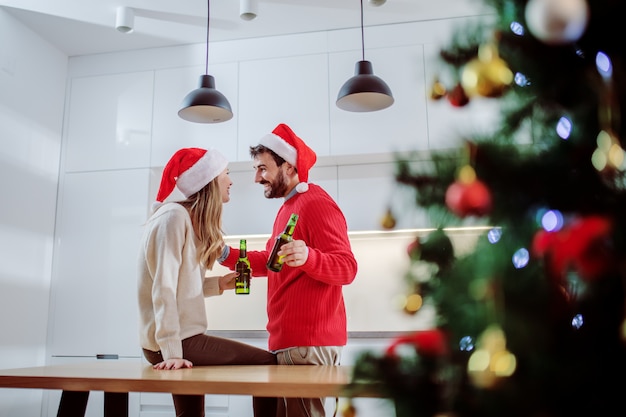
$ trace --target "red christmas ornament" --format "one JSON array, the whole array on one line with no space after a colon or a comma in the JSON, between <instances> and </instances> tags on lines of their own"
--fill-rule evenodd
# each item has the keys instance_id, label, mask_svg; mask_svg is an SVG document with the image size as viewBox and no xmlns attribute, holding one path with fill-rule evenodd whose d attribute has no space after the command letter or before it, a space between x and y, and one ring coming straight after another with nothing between
<instances>
[{"instance_id":1,"label":"red christmas ornament","mask_svg":"<svg viewBox=\"0 0 626 417\"><path fill-rule=\"evenodd\" d=\"M386 353L387 356L395 356L395 350L400 345L406 344L414 346L418 354L422 355L437 356L442 356L448 353L447 338L444 332L438 329L419 331L412 334L404 336L401 336L392 341L391 345L387 348Z\"/></svg>"},{"instance_id":2,"label":"red christmas ornament","mask_svg":"<svg viewBox=\"0 0 626 417\"><path fill-rule=\"evenodd\" d=\"M609 219L599 216L589 216L574 220L559 231L551 232L541 230L535 234L532 244L532 251L535 256L547 258L550 273L559 280L564 280L568 269L575 269L581 278L587 280L594 280L613 269L616 265L611 245L610 234L613 225Z\"/></svg>"},{"instance_id":3,"label":"red christmas ornament","mask_svg":"<svg viewBox=\"0 0 626 417\"><path fill-rule=\"evenodd\" d=\"M538 257L542 257L552 248L554 244L554 239L557 234L553 232L549 232L544 229L540 229L535 235L531 246L531 250L532 254Z\"/></svg>"},{"instance_id":4,"label":"red christmas ornament","mask_svg":"<svg viewBox=\"0 0 626 417\"><path fill-rule=\"evenodd\" d=\"M565 273L567 265L566 252L559 249L563 242L566 233L556 232L551 232L541 229L534 235L531 247L531 252L533 256L546 259L548 271L553 278L557 281L557 285L564 285Z\"/></svg>"},{"instance_id":5,"label":"red christmas ornament","mask_svg":"<svg viewBox=\"0 0 626 417\"><path fill-rule=\"evenodd\" d=\"M610 235L612 224L608 219L598 216L592 216L582 219L572 225L572 237L581 240L574 255L574 264L581 277L588 280L594 280L607 273L615 267L615 262Z\"/></svg>"},{"instance_id":6,"label":"red christmas ornament","mask_svg":"<svg viewBox=\"0 0 626 417\"><path fill-rule=\"evenodd\" d=\"M415 238L407 247L407 255L412 259L419 259L420 252L420 242L419 238Z\"/></svg>"},{"instance_id":7,"label":"red christmas ornament","mask_svg":"<svg viewBox=\"0 0 626 417\"><path fill-rule=\"evenodd\" d=\"M467 95L460 82L447 94L448 100L452 106L457 107L463 107L469 103L469 98Z\"/></svg>"},{"instance_id":8,"label":"red christmas ornament","mask_svg":"<svg viewBox=\"0 0 626 417\"><path fill-rule=\"evenodd\" d=\"M445 199L446 204L451 211L461 218L473 215L478 216L482 216L490 212L492 204L491 194L490 191L482 181L476 179L468 183L458 180L449 186L446 192Z\"/></svg>"}]
</instances>

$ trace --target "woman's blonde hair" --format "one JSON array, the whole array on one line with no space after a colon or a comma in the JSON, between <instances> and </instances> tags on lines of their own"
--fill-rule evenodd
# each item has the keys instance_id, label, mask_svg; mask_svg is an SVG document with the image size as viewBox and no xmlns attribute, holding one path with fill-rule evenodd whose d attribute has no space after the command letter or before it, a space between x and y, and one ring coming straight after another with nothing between
<instances>
[{"instance_id":1,"label":"woman's blonde hair","mask_svg":"<svg viewBox=\"0 0 626 417\"><path fill-rule=\"evenodd\" d=\"M199 241L197 248L198 252L198 261L210 269L221 254L224 244L222 226L222 210L223 204L221 194L219 187L218 177L216 177L198 192L190 196L185 200L180 203L187 208L189 212L196 236Z\"/></svg>"}]
</instances>

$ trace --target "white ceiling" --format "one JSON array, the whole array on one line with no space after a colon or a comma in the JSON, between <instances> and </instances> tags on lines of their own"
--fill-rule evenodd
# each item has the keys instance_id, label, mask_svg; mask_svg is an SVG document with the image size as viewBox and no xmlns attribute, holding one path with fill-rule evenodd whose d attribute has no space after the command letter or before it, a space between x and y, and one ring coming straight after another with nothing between
<instances>
[{"instance_id":1,"label":"white ceiling","mask_svg":"<svg viewBox=\"0 0 626 417\"><path fill-rule=\"evenodd\" d=\"M205 43L206 36L207 0L0 0L0 6L69 56L198 43ZM210 42L359 27L360 23L360 0L258 0L258 14L255 20L245 21L239 17L239 0L212 0L210 6L211 19L209 36ZM370 4L368 0L364 0L364 26L370 26L485 14L487 10L480 0L387 0L385 4L377 7ZM116 10L120 5L130 7L135 11L134 32L125 35L115 29Z\"/></svg>"}]
</instances>

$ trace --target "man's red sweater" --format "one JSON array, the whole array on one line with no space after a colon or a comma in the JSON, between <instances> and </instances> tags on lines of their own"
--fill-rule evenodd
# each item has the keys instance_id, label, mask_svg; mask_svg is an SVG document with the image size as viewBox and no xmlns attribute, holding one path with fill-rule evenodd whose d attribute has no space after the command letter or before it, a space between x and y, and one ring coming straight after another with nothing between
<instances>
[{"instance_id":1,"label":"man's red sweater","mask_svg":"<svg viewBox=\"0 0 626 417\"><path fill-rule=\"evenodd\" d=\"M309 190L303 193L297 193L286 200L278 211L273 227L272 237L268 240L264 251L248 251L253 276L268 276L268 296L267 303L269 342L269 350L274 351L299 346L344 346L347 342L347 322L342 287L352 282L356 276L357 266L348 237L345 217L331 196L318 185L309 184ZM308 259L304 265L294 268L284 264L280 273L267 270L266 263L277 236L282 233L292 212L299 215L293 236L293 240L303 240L309 248ZM221 264L233 269L239 255L239 248L231 248L229 255Z\"/></svg>"}]
</instances>

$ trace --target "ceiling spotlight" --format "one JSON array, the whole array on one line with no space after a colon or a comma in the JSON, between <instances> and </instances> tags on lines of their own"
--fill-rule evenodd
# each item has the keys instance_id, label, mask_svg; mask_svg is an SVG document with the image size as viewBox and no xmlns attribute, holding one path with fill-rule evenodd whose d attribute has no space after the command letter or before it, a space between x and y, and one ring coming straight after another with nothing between
<instances>
[{"instance_id":1,"label":"ceiling spotlight","mask_svg":"<svg viewBox=\"0 0 626 417\"><path fill-rule=\"evenodd\" d=\"M258 5L258 0L240 0L240 18L249 21L254 19L257 17Z\"/></svg>"},{"instance_id":2,"label":"ceiling spotlight","mask_svg":"<svg viewBox=\"0 0 626 417\"><path fill-rule=\"evenodd\" d=\"M369 0L369 4L376 7L380 6L386 3L386 0Z\"/></svg>"},{"instance_id":3,"label":"ceiling spotlight","mask_svg":"<svg viewBox=\"0 0 626 417\"><path fill-rule=\"evenodd\" d=\"M123 33L132 33L134 29L134 11L131 7L121 6L117 8L116 15L116 29Z\"/></svg>"}]
</instances>

